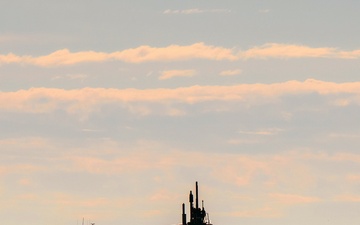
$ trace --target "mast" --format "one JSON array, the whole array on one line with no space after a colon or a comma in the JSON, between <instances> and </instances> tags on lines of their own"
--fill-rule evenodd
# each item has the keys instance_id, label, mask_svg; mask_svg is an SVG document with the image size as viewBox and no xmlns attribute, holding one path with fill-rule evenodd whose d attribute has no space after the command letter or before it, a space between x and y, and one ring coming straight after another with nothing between
<instances>
[{"instance_id":1,"label":"mast","mask_svg":"<svg viewBox=\"0 0 360 225\"><path fill-rule=\"evenodd\" d=\"M193 201L193 195L191 190L189 195L190 209L190 221L192 221L194 216L194 212Z\"/></svg>"},{"instance_id":2,"label":"mast","mask_svg":"<svg viewBox=\"0 0 360 225\"><path fill-rule=\"evenodd\" d=\"M199 207L198 202L198 183L196 180L196 209L200 208Z\"/></svg>"},{"instance_id":3,"label":"mast","mask_svg":"<svg viewBox=\"0 0 360 225\"><path fill-rule=\"evenodd\" d=\"M183 202L182 207L182 225L186 225L186 218L185 209L185 205Z\"/></svg>"}]
</instances>

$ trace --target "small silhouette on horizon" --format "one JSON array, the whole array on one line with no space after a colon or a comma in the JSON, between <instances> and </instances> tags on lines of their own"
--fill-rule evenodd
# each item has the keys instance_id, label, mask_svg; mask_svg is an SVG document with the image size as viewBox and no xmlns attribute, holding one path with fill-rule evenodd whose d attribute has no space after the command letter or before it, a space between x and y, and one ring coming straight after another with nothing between
<instances>
[{"instance_id":1,"label":"small silhouette on horizon","mask_svg":"<svg viewBox=\"0 0 360 225\"><path fill-rule=\"evenodd\" d=\"M204 208L204 202L202 199L202 208L199 208L198 199L198 183L196 180L196 184L195 203L195 208L194 205L194 201L192 192L191 190L189 195L190 211L190 220L191 221L187 222L187 217L185 211L185 205L183 202L182 207L182 225L212 225L210 221L209 215L206 212Z\"/></svg>"}]
</instances>

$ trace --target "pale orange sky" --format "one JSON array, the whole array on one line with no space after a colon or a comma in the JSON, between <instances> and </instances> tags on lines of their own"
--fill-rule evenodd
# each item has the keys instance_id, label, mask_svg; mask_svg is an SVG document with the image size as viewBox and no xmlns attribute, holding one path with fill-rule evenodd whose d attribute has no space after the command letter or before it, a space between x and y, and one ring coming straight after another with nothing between
<instances>
[{"instance_id":1,"label":"pale orange sky","mask_svg":"<svg viewBox=\"0 0 360 225\"><path fill-rule=\"evenodd\" d=\"M181 204L188 201L188 191L199 181L200 195L214 225L238 224L257 225L332 225L357 224L360 220L360 165L359 140L360 85L359 81L360 33L358 27L360 1L263 1L207 0L105 1L3 0L0 9L0 215L3 224L58 225L81 224L82 220L100 225L172 225L181 223Z\"/></svg>"}]
</instances>

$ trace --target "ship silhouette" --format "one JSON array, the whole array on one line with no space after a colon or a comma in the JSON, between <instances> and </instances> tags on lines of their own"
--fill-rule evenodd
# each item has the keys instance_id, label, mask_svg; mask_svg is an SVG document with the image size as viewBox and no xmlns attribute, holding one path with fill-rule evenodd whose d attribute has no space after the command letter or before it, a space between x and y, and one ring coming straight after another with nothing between
<instances>
[{"instance_id":1,"label":"ship silhouette","mask_svg":"<svg viewBox=\"0 0 360 225\"><path fill-rule=\"evenodd\" d=\"M185 211L185 205L183 202L182 207L182 225L212 225L208 214L205 210L204 207L204 202L202 199L202 206L203 207L199 208L198 193L198 182L196 182L195 204L195 208L194 205L194 200L192 191L191 190L189 195L190 211L190 220L191 221L187 222L187 217Z\"/></svg>"}]
</instances>

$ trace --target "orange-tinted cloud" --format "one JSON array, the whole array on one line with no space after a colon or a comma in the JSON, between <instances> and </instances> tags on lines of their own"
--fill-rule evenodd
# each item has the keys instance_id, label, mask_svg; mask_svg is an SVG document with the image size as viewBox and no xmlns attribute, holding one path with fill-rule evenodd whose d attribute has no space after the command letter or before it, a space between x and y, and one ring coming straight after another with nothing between
<instances>
[{"instance_id":1,"label":"orange-tinted cloud","mask_svg":"<svg viewBox=\"0 0 360 225\"><path fill-rule=\"evenodd\" d=\"M232 217L251 218L277 218L283 216L283 213L277 208L273 206L264 206L266 207L262 207L253 209L240 210L226 213L224 213L225 215L223 216Z\"/></svg>"},{"instance_id":2,"label":"orange-tinted cloud","mask_svg":"<svg viewBox=\"0 0 360 225\"><path fill-rule=\"evenodd\" d=\"M10 165L4 165L0 166L0 175L4 175L18 173L24 174L25 173L32 173L40 171L43 171L43 167L30 164L12 164Z\"/></svg>"},{"instance_id":3,"label":"orange-tinted cloud","mask_svg":"<svg viewBox=\"0 0 360 225\"><path fill-rule=\"evenodd\" d=\"M161 76L158 78L161 80L169 79L175 77L190 77L195 75L196 73L196 71L194 70L166 70L168 71L163 71Z\"/></svg>"},{"instance_id":4,"label":"orange-tinted cloud","mask_svg":"<svg viewBox=\"0 0 360 225\"><path fill-rule=\"evenodd\" d=\"M325 47L319 48L315 48L307 46L272 43L254 47L244 51L236 50L233 48L227 48L209 45L201 42L185 46L175 45L171 45L164 47L139 46L139 47L110 53L90 51L72 52L67 49L58 50L48 55L40 56L35 56L27 55L19 56L11 53L0 56L0 65L12 63L25 64L47 67L72 65L80 63L93 62L116 61L121 61L131 63L138 63L156 61L180 61L196 59L217 60L228 60L232 61L237 60L255 58L253 59L276 58L359 58L360 54L360 50L346 51L341 51L335 48L329 48Z\"/></svg>"},{"instance_id":5,"label":"orange-tinted cloud","mask_svg":"<svg viewBox=\"0 0 360 225\"><path fill-rule=\"evenodd\" d=\"M270 43L261 46L252 48L243 52L240 52L239 55L242 58L316 58L333 58L331 57L338 58L342 58L343 53L338 52L335 48L314 48L306 46L300 45L292 45L284 44Z\"/></svg>"},{"instance_id":6,"label":"orange-tinted cloud","mask_svg":"<svg viewBox=\"0 0 360 225\"><path fill-rule=\"evenodd\" d=\"M205 9L191 8L193 9L176 10L174 10L168 9L163 12L163 14L193 14L210 13L230 13L231 11L232 10L224 9Z\"/></svg>"},{"instance_id":7,"label":"orange-tinted cloud","mask_svg":"<svg viewBox=\"0 0 360 225\"><path fill-rule=\"evenodd\" d=\"M274 193L270 194L270 196L275 201L281 204L289 205L306 203L310 203L319 202L320 200L321 199L317 197L301 196L303 195L289 194L277 193Z\"/></svg>"},{"instance_id":8,"label":"orange-tinted cloud","mask_svg":"<svg viewBox=\"0 0 360 225\"><path fill-rule=\"evenodd\" d=\"M342 194L344 195L339 195L334 197L335 202L336 201L343 202L360 202L360 197L359 195L351 194Z\"/></svg>"},{"instance_id":9,"label":"orange-tinted cloud","mask_svg":"<svg viewBox=\"0 0 360 225\"><path fill-rule=\"evenodd\" d=\"M136 89L87 88L71 90L48 88L34 88L12 92L0 92L0 110L11 111L37 113L45 113L60 109L72 114L90 113L97 110L99 105L108 104L119 104L130 111L144 115L150 114L153 110L149 104L157 104L162 106L161 112L166 114L181 115L185 113L181 110L172 107L171 104L176 103L194 104L194 103L214 101L238 101L245 102L249 104L258 104L275 100L282 96L288 95L316 93L320 95L339 94L350 94L347 98L350 103L359 104L360 86L360 82L338 83L321 81L309 79L303 82L297 81L290 81L282 83L266 84L244 84L229 86L197 86L169 89L148 89L144 90ZM338 98L334 97L332 101L336 102Z\"/></svg>"},{"instance_id":10,"label":"orange-tinted cloud","mask_svg":"<svg viewBox=\"0 0 360 225\"><path fill-rule=\"evenodd\" d=\"M239 69L235 69L237 70L229 70L221 71L220 74L222 76L232 76L237 75L242 73L243 72Z\"/></svg>"},{"instance_id":11,"label":"orange-tinted cloud","mask_svg":"<svg viewBox=\"0 0 360 225\"><path fill-rule=\"evenodd\" d=\"M91 51L71 52L67 49L58 50L48 55L40 56L37 57L28 55L20 56L10 53L6 55L0 55L0 64L16 63L33 65L47 67L66 65L73 65L78 63L93 62L101 62L115 60L133 63L137 63L153 61L174 61L196 59L219 60L235 60L238 58L233 54L233 50L204 44L205 43L194 43L196 44L186 46L172 45L165 47L159 47L161 48L146 46L140 46L136 48L115 52L109 53Z\"/></svg>"}]
</instances>

